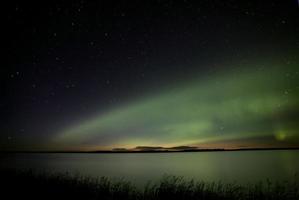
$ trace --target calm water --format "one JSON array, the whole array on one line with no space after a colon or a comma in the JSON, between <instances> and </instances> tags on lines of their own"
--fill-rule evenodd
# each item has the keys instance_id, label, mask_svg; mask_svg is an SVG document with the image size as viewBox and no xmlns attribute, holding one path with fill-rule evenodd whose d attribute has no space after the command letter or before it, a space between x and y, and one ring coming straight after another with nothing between
<instances>
[{"instance_id":1,"label":"calm water","mask_svg":"<svg viewBox=\"0 0 299 200\"><path fill-rule=\"evenodd\" d=\"M66 172L92 176L106 176L115 179L124 178L138 184L142 185L149 180L155 181L160 179L165 174L175 175L198 180L211 181L236 182L241 183L254 182L268 178L272 180L286 180L293 179L295 173L299 173L299 151L285 151L248 151L226 152L205 152L183 153L175 153L117 154L31 154L1 155L1 160L0 167L19 168L31 168L44 171Z\"/></svg>"}]
</instances>

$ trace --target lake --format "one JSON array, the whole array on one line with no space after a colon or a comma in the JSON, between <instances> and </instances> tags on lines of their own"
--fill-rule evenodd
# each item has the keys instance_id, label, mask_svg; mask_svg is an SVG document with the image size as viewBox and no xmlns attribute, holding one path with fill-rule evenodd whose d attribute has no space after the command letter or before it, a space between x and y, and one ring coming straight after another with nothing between
<instances>
[{"instance_id":1,"label":"lake","mask_svg":"<svg viewBox=\"0 0 299 200\"><path fill-rule=\"evenodd\" d=\"M209 181L236 182L242 184L264 180L268 178L273 181L279 181L293 179L295 174L299 172L299 150L280 150L272 151L234 151L212 152L164 153L93 153L62 153L2 154L0 168L35 169L39 171L64 172L68 172L72 174L88 175L93 177L102 176L106 176L116 180L123 178L132 182L138 185L144 185L148 180L156 181L166 174L170 175L183 176L187 179Z\"/></svg>"}]
</instances>

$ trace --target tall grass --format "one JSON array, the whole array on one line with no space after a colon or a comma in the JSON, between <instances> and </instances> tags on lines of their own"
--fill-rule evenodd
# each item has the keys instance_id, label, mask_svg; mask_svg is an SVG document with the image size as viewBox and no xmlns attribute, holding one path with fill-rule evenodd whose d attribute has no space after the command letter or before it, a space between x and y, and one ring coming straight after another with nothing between
<instances>
[{"instance_id":1,"label":"tall grass","mask_svg":"<svg viewBox=\"0 0 299 200\"><path fill-rule=\"evenodd\" d=\"M2 170L0 173L1 176L0 199L47 199L53 199L75 200L79 199L86 200L114 200L118 199L125 200L180 200L184 199L212 200L218 199L225 200L252 200L256 199L275 200L299 200L299 183L296 176L291 180L284 182L272 182L268 180L254 184L250 184L243 186L236 184L229 184L218 182L213 182L209 183L190 180L188 181L182 177L170 176L163 176L160 181L156 183L148 183L143 189L139 189L131 183L124 180L120 181L112 181L105 177L95 178L80 176L81 175L71 176L69 174L47 173L38 173L31 171L22 171Z\"/></svg>"}]
</instances>

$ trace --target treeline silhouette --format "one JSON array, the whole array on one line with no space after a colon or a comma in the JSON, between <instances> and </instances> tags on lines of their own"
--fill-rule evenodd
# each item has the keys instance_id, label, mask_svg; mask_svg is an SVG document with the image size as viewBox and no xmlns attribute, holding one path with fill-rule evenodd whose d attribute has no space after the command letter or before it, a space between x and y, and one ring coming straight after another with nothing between
<instances>
[{"instance_id":1,"label":"treeline silhouette","mask_svg":"<svg viewBox=\"0 0 299 200\"><path fill-rule=\"evenodd\" d=\"M30 151L0 151L0 154L21 153L169 153L190 152L207 152L228 151L264 151L283 150L299 150L299 147L295 147L275 148L238 148L234 149L216 148L211 148L213 149L207 148L207 149L189 146L185 146L167 147L160 147L142 146L138 146L132 149L120 148L114 148L111 150L103 150L81 151Z\"/></svg>"}]
</instances>

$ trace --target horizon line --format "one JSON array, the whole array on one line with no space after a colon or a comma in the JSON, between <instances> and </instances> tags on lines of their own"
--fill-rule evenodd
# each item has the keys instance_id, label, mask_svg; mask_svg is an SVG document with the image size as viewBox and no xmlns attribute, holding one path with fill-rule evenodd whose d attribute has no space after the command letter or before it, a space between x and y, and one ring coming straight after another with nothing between
<instances>
[{"instance_id":1,"label":"horizon line","mask_svg":"<svg viewBox=\"0 0 299 200\"><path fill-rule=\"evenodd\" d=\"M223 148L203 149L193 149L173 150L165 149L159 150L155 149L149 150L129 150L131 149L125 150L102 150L82 151L68 151L62 150L48 151L30 150L26 151L8 150L0 151L0 153L170 153L199 152L209 152L230 151L252 151L281 150L299 150L299 147L279 147L275 148L270 147L272 148L241 148L229 149Z\"/></svg>"}]
</instances>

